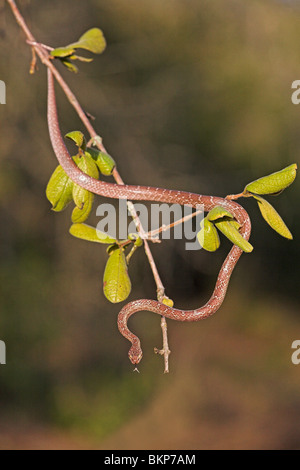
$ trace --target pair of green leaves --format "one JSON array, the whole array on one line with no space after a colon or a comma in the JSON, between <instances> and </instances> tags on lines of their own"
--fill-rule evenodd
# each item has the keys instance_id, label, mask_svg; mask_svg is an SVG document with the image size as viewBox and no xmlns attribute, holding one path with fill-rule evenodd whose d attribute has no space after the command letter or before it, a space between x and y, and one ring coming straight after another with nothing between
<instances>
[{"instance_id":1,"label":"pair of green leaves","mask_svg":"<svg viewBox=\"0 0 300 470\"><path fill-rule=\"evenodd\" d=\"M106 42L102 31L98 28L92 28L83 34L79 39L79 40L66 46L57 48L51 51L51 56L59 60L72 72L78 73L78 67L72 62L75 60L86 62L92 61L93 59L80 56L76 54L77 49L81 49L86 50L93 53L98 54L102 53L106 47Z\"/></svg>"},{"instance_id":2,"label":"pair of green leaves","mask_svg":"<svg viewBox=\"0 0 300 470\"><path fill-rule=\"evenodd\" d=\"M88 217L92 209L94 198L93 194L74 183L67 175L60 165L59 165L54 171L48 183L46 190L47 199L51 202L53 211L60 212L66 208L73 200L75 204L75 207L72 213L72 222L84 222ZM80 156L76 155L73 159L74 163L86 174L95 178L99 179L99 171L94 161L88 152L87 152Z\"/></svg>"},{"instance_id":3,"label":"pair of green leaves","mask_svg":"<svg viewBox=\"0 0 300 470\"><path fill-rule=\"evenodd\" d=\"M109 301L113 303L118 303L127 299L131 291L131 283L128 272L128 263L125 254L125 249L122 243L119 243L115 238L111 237L91 226L81 223L71 225L70 234L78 238L93 242L110 245L107 250L109 257L106 264L103 279L103 288L104 294ZM139 239L134 242L139 245Z\"/></svg>"},{"instance_id":4,"label":"pair of green leaves","mask_svg":"<svg viewBox=\"0 0 300 470\"><path fill-rule=\"evenodd\" d=\"M50 179L46 189L46 195L52 206L52 210L59 212L65 209L72 200L76 204L71 217L72 222L84 222L88 217L91 211L95 195L74 183L67 175L60 165L55 170ZM99 178L99 172L96 164L88 152L86 152L82 155L73 157L74 163L86 174L97 179Z\"/></svg>"},{"instance_id":5,"label":"pair of green leaves","mask_svg":"<svg viewBox=\"0 0 300 470\"><path fill-rule=\"evenodd\" d=\"M52 210L59 212L65 209L72 200L76 204L71 217L73 223L82 223L87 219L91 211L94 199L94 194L76 184L69 178L60 165L55 170L48 183L46 190L46 195L52 206ZM111 174L115 166L115 162L109 155L92 148L86 149L86 141L84 135L79 131L72 131L65 136L75 142L79 150L77 155L73 157L74 163L86 174L96 179L99 179L99 173L106 175Z\"/></svg>"},{"instance_id":6,"label":"pair of green leaves","mask_svg":"<svg viewBox=\"0 0 300 470\"><path fill-rule=\"evenodd\" d=\"M292 234L280 216L274 208L262 195L278 195L285 189L292 184L295 179L297 170L297 164L292 164L282 170L256 180L247 185L242 193L236 197L228 197L235 200L238 197L252 197L256 199L261 213L266 222L278 233L282 236L288 239L293 239ZM232 214L223 208L218 206L211 210L201 223L201 230L197 235L200 245L208 251L212 252L217 250L220 245L219 235L217 229L236 245L246 252L251 252L253 249L252 245L243 238L239 231L239 224L234 218Z\"/></svg>"},{"instance_id":7,"label":"pair of green leaves","mask_svg":"<svg viewBox=\"0 0 300 470\"><path fill-rule=\"evenodd\" d=\"M252 196L257 200L260 211L263 217L270 226L278 233L282 236L288 239L293 239L293 236L281 217L270 203L261 196L264 195L270 195L274 196L280 194L285 189L292 184L296 177L297 168L297 164L292 164L282 170L261 178L250 183L245 187L243 194L246 197Z\"/></svg>"},{"instance_id":8,"label":"pair of green leaves","mask_svg":"<svg viewBox=\"0 0 300 470\"><path fill-rule=\"evenodd\" d=\"M201 246L206 250L212 252L216 251L220 245L218 230L224 234L230 241L239 247L244 251L250 253L253 249L252 245L246 240L242 236L239 231L240 226L232 214L221 206L217 206L211 210L201 223L201 229L197 235L198 240Z\"/></svg>"}]
</instances>

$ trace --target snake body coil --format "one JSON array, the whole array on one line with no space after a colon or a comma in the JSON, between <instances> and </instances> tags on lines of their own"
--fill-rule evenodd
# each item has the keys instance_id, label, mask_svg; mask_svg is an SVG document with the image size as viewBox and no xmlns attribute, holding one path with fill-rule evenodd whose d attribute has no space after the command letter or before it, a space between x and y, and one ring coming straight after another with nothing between
<instances>
[{"instance_id":1,"label":"snake body coil","mask_svg":"<svg viewBox=\"0 0 300 470\"><path fill-rule=\"evenodd\" d=\"M247 213L238 203L219 197L200 195L194 193L144 186L122 185L100 181L85 174L75 165L64 143L59 126L57 112L53 74L48 68L48 124L51 143L58 161L66 173L73 182L91 192L109 198L120 199L152 201L193 206L203 205L206 213L216 206L220 206L228 210L235 218L241 226L240 232L247 241L250 237L251 229L251 223ZM219 273L214 291L208 302L203 306L194 310L182 310L169 307L158 301L144 299L131 302L123 307L118 316L118 328L122 335L132 343L129 353L129 358L133 364L138 364L143 356L139 338L128 329L127 323L130 316L139 311L150 311L174 320L191 322L201 320L214 314L219 308L224 300L231 275L235 266L243 251L235 245L231 249L224 262Z\"/></svg>"}]
</instances>

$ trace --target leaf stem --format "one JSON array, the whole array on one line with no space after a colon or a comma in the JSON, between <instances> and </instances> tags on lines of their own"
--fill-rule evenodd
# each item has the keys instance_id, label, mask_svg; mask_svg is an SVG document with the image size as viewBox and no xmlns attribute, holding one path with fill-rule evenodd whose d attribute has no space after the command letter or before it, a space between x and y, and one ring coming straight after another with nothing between
<instances>
[{"instance_id":1,"label":"leaf stem","mask_svg":"<svg viewBox=\"0 0 300 470\"><path fill-rule=\"evenodd\" d=\"M227 194L226 199L231 200L235 200L242 197L252 197L252 194L251 193L244 190L243 192L238 194L228 195Z\"/></svg>"}]
</instances>

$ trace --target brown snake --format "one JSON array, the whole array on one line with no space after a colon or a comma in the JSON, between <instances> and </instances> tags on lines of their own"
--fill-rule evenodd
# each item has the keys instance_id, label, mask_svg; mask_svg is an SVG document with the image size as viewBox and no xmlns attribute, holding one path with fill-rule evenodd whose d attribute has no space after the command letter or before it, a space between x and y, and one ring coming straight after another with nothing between
<instances>
[{"instance_id":1,"label":"brown snake","mask_svg":"<svg viewBox=\"0 0 300 470\"><path fill-rule=\"evenodd\" d=\"M220 197L199 195L194 193L144 186L122 185L100 181L89 176L82 172L73 161L64 143L59 126L57 110L53 75L48 68L48 122L50 138L55 154L61 166L72 181L92 193L109 198L120 199L154 201L192 206L203 205L206 213L216 206L220 206L228 210L240 224L240 232L247 241L250 237L251 229L251 223L247 213L238 203ZM227 256L220 270L213 293L206 305L194 310L181 310L167 306L158 301L144 299L130 302L120 310L118 318L118 328L122 335L132 343L129 353L129 358L133 364L138 364L143 356L139 338L129 330L127 324L129 317L139 311L150 311L174 320L191 322L204 319L214 314L220 307L224 299L232 272L243 251L234 244Z\"/></svg>"}]
</instances>

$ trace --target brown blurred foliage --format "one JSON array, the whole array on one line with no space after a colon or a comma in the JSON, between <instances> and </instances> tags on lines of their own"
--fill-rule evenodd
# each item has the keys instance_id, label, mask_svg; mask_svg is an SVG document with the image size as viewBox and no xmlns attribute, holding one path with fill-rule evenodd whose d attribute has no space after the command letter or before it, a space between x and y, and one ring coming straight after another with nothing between
<instances>
[{"instance_id":1,"label":"brown blurred foliage","mask_svg":"<svg viewBox=\"0 0 300 470\"><path fill-rule=\"evenodd\" d=\"M151 352L161 341L159 318L147 313L138 314L130 324L142 339L145 354L139 375L134 375L127 358L128 344L117 332L116 317L120 306L107 303L102 292L102 277L106 257L105 248L75 239L69 235L70 209L60 214L51 212L44 190L56 163L47 134L45 72L41 63L36 74L29 76L30 51L7 5L0 13L0 77L7 85L7 104L0 107L1 130L0 141L0 339L7 343L7 366L0 366L0 448L150 448L154 449L247 448L299 448L299 370L290 362L291 342L300 336L298 279L299 251L298 181L273 202L294 235L293 243L282 239L266 225L252 201L244 201L253 221L253 254L243 256L232 280L224 306L212 320L194 325L169 323L171 375L162 377L162 361ZM106 52L89 64L81 64L78 76L59 68L86 110L97 118L95 123L125 182L187 190L205 194L223 195L241 191L247 182L299 161L300 135L300 108L291 104L291 83L300 77L300 9L292 2L228 0L142 0L85 0L28 0L17 2L38 41L55 47L73 42L86 30L94 25L103 29L108 45ZM229 245L225 240L217 254L186 252L182 241L169 241L152 247L168 295L181 307L195 307L207 301ZM155 298L155 285L142 249L131 262L132 299L144 297ZM58 96L62 132L84 128L60 90Z\"/></svg>"}]
</instances>

